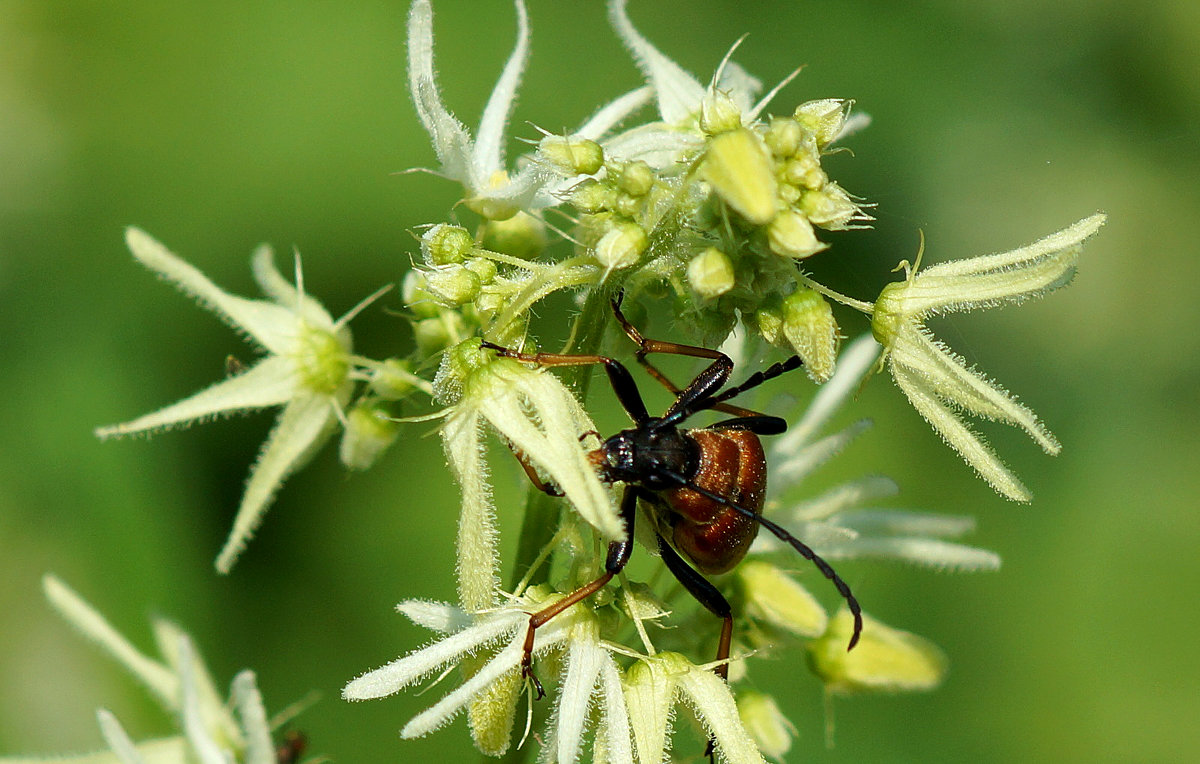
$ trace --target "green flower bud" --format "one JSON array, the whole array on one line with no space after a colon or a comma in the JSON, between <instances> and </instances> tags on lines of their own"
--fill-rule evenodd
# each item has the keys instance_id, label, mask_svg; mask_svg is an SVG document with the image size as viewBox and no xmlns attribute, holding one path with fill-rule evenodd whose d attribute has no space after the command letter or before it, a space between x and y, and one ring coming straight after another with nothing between
<instances>
[{"instance_id":1,"label":"green flower bud","mask_svg":"<svg viewBox=\"0 0 1200 764\"><path fill-rule=\"evenodd\" d=\"M800 207L812 224L831 230L845 229L850 221L856 219L871 219L862 213L861 208L851 199L848 194L835 183L829 182L818 190L804 194Z\"/></svg>"},{"instance_id":2,"label":"green flower bud","mask_svg":"<svg viewBox=\"0 0 1200 764\"><path fill-rule=\"evenodd\" d=\"M796 154L800 147L802 139L802 130L799 124L793 119L782 117L776 117L771 120L763 136L764 141L775 157L783 158L790 157Z\"/></svg>"},{"instance_id":3,"label":"green flower bud","mask_svg":"<svg viewBox=\"0 0 1200 764\"><path fill-rule=\"evenodd\" d=\"M729 257L715 247L709 247L690 261L687 270L687 279L693 290L702 297L715 298L729 291L736 284L733 264Z\"/></svg>"},{"instance_id":4,"label":"green flower bud","mask_svg":"<svg viewBox=\"0 0 1200 764\"><path fill-rule=\"evenodd\" d=\"M947 660L939 648L923 637L893 628L865 615L861 638L853 650L847 651L846 646L853 628L853 616L845 608L831 619L827 633L808 644L809 664L831 693L848 694L859 692L892 692L930 690L940 684L946 672Z\"/></svg>"},{"instance_id":5,"label":"green flower bud","mask_svg":"<svg viewBox=\"0 0 1200 764\"><path fill-rule=\"evenodd\" d=\"M777 186L769 150L755 133L744 127L717 135L710 140L702 168L703 177L710 184L717 195L731 208L753 225L765 225L775 217L777 206Z\"/></svg>"},{"instance_id":6,"label":"green flower bud","mask_svg":"<svg viewBox=\"0 0 1200 764\"><path fill-rule=\"evenodd\" d=\"M745 691L738 694L737 699L738 713L743 725L755 742L760 751L771 759L782 760L791 747L792 739L796 733L796 729L782 713L773 697L759 691Z\"/></svg>"},{"instance_id":7,"label":"green flower bud","mask_svg":"<svg viewBox=\"0 0 1200 764\"><path fill-rule=\"evenodd\" d=\"M431 318L437 316L440 311L437 303L428 290L424 272L414 269L405 273L402 283L401 293L404 304L417 318Z\"/></svg>"},{"instance_id":8,"label":"green flower bud","mask_svg":"<svg viewBox=\"0 0 1200 764\"><path fill-rule=\"evenodd\" d=\"M829 247L817 239L812 225L806 217L792 209L779 212L767 227L767 239L771 250L782 256L800 259L808 257Z\"/></svg>"},{"instance_id":9,"label":"green flower bud","mask_svg":"<svg viewBox=\"0 0 1200 764\"><path fill-rule=\"evenodd\" d=\"M741 111L728 94L718 90L711 90L702 97L699 118L699 128L708 135L715 135L735 130L742 127Z\"/></svg>"},{"instance_id":10,"label":"green flower bud","mask_svg":"<svg viewBox=\"0 0 1200 764\"><path fill-rule=\"evenodd\" d=\"M597 261L608 270L616 270L630 267L637 263L640 257L649 245L649 240L644 230L637 224L632 222L616 223L600 238L595 247L594 255Z\"/></svg>"},{"instance_id":11,"label":"green flower bud","mask_svg":"<svg viewBox=\"0 0 1200 764\"><path fill-rule=\"evenodd\" d=\"M822 384L830 379L835 368L838 345L838 327L830 304L821 294L810 288L800 286L796 292L786 298L783 304L783 334L796 353L803 359L807 373L814 382Z\"/></svg>"},{"instance_id":12,"label":"green flower bud","mask_svg":"<svg viewBox=\"0 0 1200 764\"><path fill-rule=\"evenodd\" d=\"M599 171L604 165L604 153L602 148L597 142L585 138L550 135L543 138L539 143L537 151L539 158L567 175L590 175Z\"/></svg>"},{"instance_id":13,"label":"green flower bud","mask_svg":"<svg viewBox=\"0 0 1200 764\"><path fill-rule=\"evenodd\" d=\"M617 180L617 185L619 189L634 197L642 197L649 193L653 186L655 178L655 174L648 164L639 160L630 162L622 169Z\"/></svg>"},{"instance_id":14,"label":"green flower bud","mask_svg":"<svg viewBox=\"0 0 1200 764\"><path fill-rule=\"evenodd\" d=\"M746 614L751 618L773 627L801 637L816 637L826 630L828 619L826 613L814 597L801 585L781 569L772 564L756 560L748 560L741 563L736 569L737 578L744 598Z\"/></svg>"},{"instance_id":15,"label":"green flower bud","mask_svg":"<svg viewBox=\"0 0 1200 764\"><path fill-rule=\"evenodd\" d=\"M511 743L511 734L516 711L524 685L519 671L515 670L503 674L473 697L467 708L467 717L472 737L476 746L484 755L498 757L506 753ZM462 674L468 679L476 674L494 657L489 654L467 656L461 663Z\"/></svg>"},{"instance_id":16,"label":"green flower bud","mask_svg":"<svg viewBox=\"0 0 1200 764\"><path fill-rule=\"evenodd\" d=\"M503 220L488 220L483 227L482 244L486 249L524 259L532 259L540 255L546 246L545 224L539 219L523 211Z\"/></svg>"},{"instance_id":17,"label":"green flower bud","mask_svg":"<svg viewBox=\"0 0 1200 764\"><path fill-rule=\"evenodd\" d=\"M369 382L369 386L372 393L385 400L398 400L407 396L413 388L414 375L412 371L412 363L406 359L389 358L373 371Z\"/></svg>"},{"instance_id":18,"label":"green flower bud","mask_svg":"<svg viewBox=\"0 0 1200 764\"><path fill-rule=\"evenodd\" d=\"M774 298L771 304L763 305L754 314L754 322L761 336L768 342L779 347L787 347L786 339L783 335L783 313L778 298Z\"/></svg>"},{"instance_id":19,"label":"green flower bud","mask_svg":"<svg viewBox=\"0 0 1200 764\"><path fill-rule=\"evenodd\" d=\"M845 123L851 102L840 99L823 99L808 102L797 107L793 116L802 126L813 134L821 149L833 142L839 135Z\"/></svg>"},{"instance_id":20,"label":"green flower bud","mask_svg":"<svg viewBox=\"0 0 1200 764\"><path fill-rule=\"evenodd\" d=\"M421 247L426 263L432 265L444 265L460 263L468 256L474 247L474 240L465 228L447 224L439 224L429 229L421 238Z\"/></svg>"},{"instance_id":21,"label":"green flower bud","mask_svg":"<svg viewBox=\"0 0 1200 764\"><path fill-rule=\"evenodd\" d=\"M587 179L580 183L570 192L569 202L581 212L589 214L597 213L610 208L613 200L613 190L608 186L594 179Z\"/></svg>"},{"instance_id":22,"label":"green flower bud","mask_svg":"<svg viewBox=\"0 0 1200 764\"><path fill-rule=\"evenodd\" d=\"M372 466L381 454L394 443L399 434L399 424L391 418L389 412L376 401L360 401L346 413L345 430L339 446L339 459L349 469L364 470Z\"/></svg>"},{"instance_id":23,"label":"green flower bud","mask_svg":"<svg viewBox=\"0 0 1200 764\"><path fill-rule=\"evenodd\" d=\"M801 154L783 164L781 180L789 185L807 189L819 189L828 182L828 177L822 168L818 158L811 154Z\"/></svg>"},{"instance_id":24,"label":"green flower bud","mask_svg":"<svg viewBox=\"0 0 1200 764\"><path fill-rule=\"evenodd\" d=\"M485 257L476 257L470 259L464 263L465 267L479 277L481 284L491 284L495 279L498 272L498 268L495 262Z\"/></svg>"},{"instance_id":25,"label":"green flower bud","mask_svg":"<svg viewBox=\"0 0 1200 764\"><path fill-rule=\"evenodd\" d=\"M428 291L441 306L453 308L472 301L478 296L481 288L481 281L478 275L463 265L449 265L426 272L426 287Z\"/></svg>"}]
</instances>

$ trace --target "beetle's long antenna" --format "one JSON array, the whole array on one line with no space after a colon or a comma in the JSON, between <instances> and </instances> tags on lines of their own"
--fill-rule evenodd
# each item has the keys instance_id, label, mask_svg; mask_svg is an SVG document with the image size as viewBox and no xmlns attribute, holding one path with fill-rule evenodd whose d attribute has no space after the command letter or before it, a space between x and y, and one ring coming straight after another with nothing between
<instances>
[{"instance_id":1,"label":"beetle's long antenna","mask_svg":"<svg viewBox=\"0 0 1200 764\"><path fill-rule=\"evenodd\" d=\"M696 410L711 408L717 404L731 399L742 393L786 372L799 368L803 365L803 360L798 356L792 356L782 361L774 364L766 369L754 373L740 384L725 390L708 398L694 406Z\"/></svg>"},{"instance_id":2,"label":"beetle's long antenna","mask_svg":"<svg viewBox=\"0 0 1200 764\"><path fill-rule=\"evenodd\" d=\"M863 626L861 607L848 585L836 572L831 565L818 555L809 547L780 525L746 508L733 503L727 498L696 485L681 475L664 470L661 474L686 488L735 511L757 522L778 538L791 546L802 556L813 563L827 579L831 581L841 595L845 599L854 619L854 628L846 651L853 649L859 640Z\"/></svg>"}]
</instances>

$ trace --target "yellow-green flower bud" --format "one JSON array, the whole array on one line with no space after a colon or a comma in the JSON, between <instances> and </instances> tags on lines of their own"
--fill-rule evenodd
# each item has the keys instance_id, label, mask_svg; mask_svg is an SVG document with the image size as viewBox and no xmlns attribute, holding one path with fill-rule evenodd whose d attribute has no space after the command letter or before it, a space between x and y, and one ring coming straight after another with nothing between
<instances>
[{"instance_id":1,"label":"yellow-green flower bud","mask_svg":"<svg viewBox=\"0 0 1200 764\"><path fill-rule=\"evenodd\" d=\"M421 238L421 248L426 261L429 265L444 265L460 263L469 255L474 247L474 240L468 231L460 226L445 224L439 224L429 229Z\"/></svg>"},{"instance_id":2,"label":"yellow-green flower bud","mask_svg":"<svg viewBox=\"0 0 1200 764\"><path fill-rule=\"evenodd\" d=\"M840 133L845 123L850 102L842 99L822 99L804 103L797 107L794 113L795 119L815 137L819 147L823 148L834 141Z\"/></svg>"},{"instance_id":3,"label":"yellow-green flower bud","mask_svg":"<svg viewBox=\"0 0 1200 764\"><path fill-rule=\"evenodd\" d=\"M398 400L407 396L413 388L414 375L411 362L405 359L389 358L373 371L369 383L370 391L384 400Z\"/></svg>"},{"instance_id":4,"label":"yellow-green flower bud","mask_svg":"<svg viewBox=\"0 0 1200 764\"><path fill-rule=\"evenodd\" d=\"M413 269L404 274L401 289L402 300L412 313L419 318L431 318L439 315L439 308L434 298L429 292L424 274L420 271Z\"/></svg>"},{"instance_id":5,"label":"yellow-green flower bud","mask_svg":"<svg viewBox=\"0 0 1200 764\"><path fill-rule=\"evenodd\" d=\"M480 292L481 282L477 274L462 265L452 265L438 268L426 272L426 287L428 291L441 306L454 308L474 300Z\"/></svg>"},{"instance_id":6,"label":"yellow-green flower bud","mask_svg":"<svg viewBox=\"0 0 1200 764\"><path fill-rule=\"evenodd\" d=\"M636 264L650 242L643 228L634 222L616 223L602 236L596 245L594 255L597 261L608 270L616 270L630 267Z\"/></svg>"},{"instance_id":7,"label":"yellow-green flower bud","mask_svg":"<svg viewBox=\"0 0 1200 764\"><path fill-rule=\"evenodd\" d=\"M604 166L604 153L602 147L593 140L577 137L565 137L552 135L544 137L538 144L538 157L568 175L584 174L589 175L596 173Z\"/></svg>"},{"instance_id":8,"label":"yellow-green flower bud","mask_svg":"<svg viewBox=\"0 0 1200 764\"><path fill-rule=\"evenodd\" d=\"M744 598L746 614L751 618L778 629L803 637L816 637L825 631L828 619L824 610L815 598L801 585L781 569L772 564L756 560L746 560L736 568L736 575Z\"/></svg>"},{"instance_id":9,"label":"yellow-green flower bud","mask_svg":"<svg viewBox=\"0 0 1200 764\"><path fill-rule=\"evenodd\" d=\"M538 256L545 248L547 241L544 221L523 211L503 220L488 220L483 227L482 244L486 249L524 259L532 259Z\"/></svg>"},{"instance_id":10,"label":"yellow-green flower bud","mask_svg":"<svg viewBox=\"0 0 1200 764\"><path fill-rule=\"evenodd\" d=\"M482 284L490 284L496 277L498 272L498 268L495 262L485 257L476 257L470 259L464 263L465 267L478 276Z\"/></svg>"},{"instance_id":11,"label":"yellow-green flower bud","mask_svg":"<svg viewBox=\"0 0 1200 764\"><path fill-rule=\"evenodd\" d=\"M853 628L853 616L844 608L833 617L825 634L808 645L808 656L811 667L830 692L841 694L860 692L892 692L930 690L941 683L947 668L947 661L941 650L929 640L911 633L893 628L865 615L861 638L853 650L847 651L846 645Z\"/></svg>"},{"instance_id":12,"label":"yellow-green flower bud","mask_svg":"<svg viewBox=\"0 0 1200 764\"><path fill-rule=\"evenodd\" d=\"M845 228L850 221L856 218L864 219L860 208L838 184L830 182L818 190L804 194L800 208L813 224L831 230L839 230Z\"/></svg>"},{"instance_id":13,"label":"yellow-green flower bud","mask_svg":"<svg viewBox=\"0 0 1200 764\"><path fill-rule=\"evenodd\" d=\"M755 742L760 751L771 759L782 760L791 747L792 739L796 733L795 726L783 715L773 697L761 692L751 690L739 693L737 697L738 713L743 725Z\"/></svg>"},{"instance_id":14,"label":"yellow-green flower bud","mask_svg":"<svg viewBox=\"0 0 1200 764\"><path fill-rule=\"evenodd\" d=\"M703 177L726 204L753 225L765 225L775 217L777 206L777 184L769 150L758 135L748 129L741 128L717 135L710 140L703 165Z\"/></svg>"},{"instance_id":15,"label":"yellow-green flower bud","mask_svg":"<svg viewBox=\"0 0 1200 764\"><path fill-rule=\"evenodd\" d=\"M643 197L652 189L655 178L654 172L647 163L637 160L628 163L621 171L617 181L618 188L633 197Z\"/></svg>"},{"instance_id":16,"label":"yellow-green flower bud","mask_svg":"<svg viewBox=\"0 0 1200 764\"><path fill-rule=\"evenodd\" d=\"M741 111L729 95L719 90L710 90L702 97L699 116L699 128L708 135L714 135L738 129L742 126Z\"/></svg>"},{"instance_id":17,"label":"yellow-green flower bud","mask_svg":"<svg viewBox=\"0 0 1200 764\"><path fill-rule=\"evenodd\" d=\"M782 181L790 185L811 190L820 188L828 182L828 177L822 168L816 155L803 153L788 161L783 166Z\"/></svg>"},{"instance_id":18,"label":"yellow-green flower bud","mask_svg":"<svg viewBox=\"0 0 1200 764\"><path fill-rule=\"evenodd\" d=\"M613 197L613 190L608 186L594 179L586 179L571 190L569 196L569 201L575 208L584 213L593 214L610 208Z\"/></svg>"},{"instance_id":19,"label":"yellow-green flower bud","mask_svg":"<svg viewBox=\"0 0 1200 764\"><path fill-rule=\"evenodd\" d=\"M687 270L687 279L693 290L702 297L715 298L729 291L736 284L733 264L729 257L715 247L709 247L690 261Z\"/></svg>"},{"instance_id":20,"label":"yellow-green flower bud","mask_svg":"<svg viewBox=\"0 0 1200 764\"><path fill-rule=\"evenodd\" d=\"M339 446L339 459L349 469L365 470L372 466L381 454L394 443L399 433L399 424L390 417L389 412L376 401L360 401L346 413L345 430Z\"/></svg>"},{"instance_id":21,"label":"yellow-green flower bud","mask_svg":"<svg viewBox=\"0 0 1200 764\"><path fill-rule=\"evenodd\" d=\"M772 219L767 227L767 239L771 250L782 256L794 258L805 258L829 247L817 239L812 225L806 217L792 209L788 209L781 212Z\"/></svg>"},{"instance_id":22,"label":"yellow-green flower bud","mask_svg":"<svg viewBox=\"0 0 1200 764\"><path fill-rule=\"evenodd\" d=\"M806 371L814 382L822 384L830 379L835 369L838 344L838 328L830 304L821 294L810 288L800 286L796 292L786 298L783 304L783 334L796 353L803 359Z\"/></svg>"},{"instance_id":23,"label":"yellow-green flower bud","mask_svg":"<svg viewBox=\"0 0 1200 764\"><path fill-rule=\"evenodd\" d=\"M799 124L793 119L785 117L776 117L771 120L763 136L764 141L775 157L783 158L790 157L796 154L800 147L802 139L802 130Z\"/></svg>"}]
</instances>

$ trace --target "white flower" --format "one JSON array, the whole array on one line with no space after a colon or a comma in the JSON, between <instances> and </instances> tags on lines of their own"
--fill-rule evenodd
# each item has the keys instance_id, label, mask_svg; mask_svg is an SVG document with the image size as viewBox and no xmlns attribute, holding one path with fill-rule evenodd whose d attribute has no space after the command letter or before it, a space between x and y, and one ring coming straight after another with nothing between
<instances>
[{"instance_id":1,"label":"white flower","mask_svg":"<svg viewBox=\"0 0 1200 764\"><path fill-rule=\"evenodd\" d=\"M144 654L123 637L101 615L58 578L47 574L43 580L45 592L52 605L74 626L132 673L171 716L179 720L181 735L134 744L114 716L103 708L98 711L98 723L112 753L36 760L106 764L276 764L270 728L253 672L244 670L234 678L228 704L219 696L214 682L188 635L171 623L160 620L154 622L154 631L162 657L159 661ZM19 764L27 760L5 759L2 764Z\"/></svg>"},{"instance_id":2,"label":"white flower","mask_svg":"<svg viewBox=\"0 0 1200 764\"><path fill-rule=\"evenodd\" d=\"M455 666L468 663L479 654L487 657L472 666L465 681L430 708L414 717L400 730L403 738L418 738L442 726L500 682L519 676L530 615L562 596L538 588L512 598L506 605L475 615L449 604L412 600L401 603L397 609L415 623L445 635L436 642L349 682L343 690L343 698L354 701L386 697L437 673L443 675ZM565 669L551 725L553 760L566 763L578 761L584 728L596 690L600 687L605 749L612 760L632 762L628 719L625 710L617 666L599 638L599 625L588 607L572 607L537 630L533 648L534 657L553 651L564 651ZM509 708L489 708L489 713L511 721L516 694L508 695ZM507 748L507 741L503 749L487 751L497 755Z\"/></svg>"},{"instance_id":3,"label":"white flower","mask_svg":"<svg viewBox=\"0 0 1200 764\"><path fill-rule=\"evenodd\" d=\"M129 422L98 428L95 433L101 438L152 432L240 411L277 406L284 407L251 472L232 532L215 564L219 572L228 573L284 480L312 456L332 433L353 390L350 330L345 326L366 301L337 321L315 300L304 293L297 260L296 286L288 283L274 266L271 250L264 246L255 251L252 262L255 279L271 300L251 300L229 294L140 229L130 227L125 238L135 258L218 315L266 351L266 356L249 368L179 402Z\"/></svg>"},{"instance_id":4,"label":"white flower","mask_svg":"<svg viewBox=\"0 0 1200 764\"><path fill-rule=\"evenodd\" d=\"M429 134L440 164L439 173L462 184L466 192L466 205L484 217L496 220L509 218L518 212L557 203L552 192L563 187L561 183L539 195L549 181L558 181L558 174L542 163L529 162L510 178L505 164L506 126L516 101L516 94L528 55L530 34L527 13L523 0L515 0L518 31L517 42L489 98L474 138L443 104L435 76L433 49L432 9L429 0L415 0L411 7L408 24L409 76L410 92L420 120ZM573 135L596 140L619 121L646 103L650 96L649 88L641 88L624 95L602 108Z\"/></svg>"},{"instance_id":5,"label":"white flower","mask_svg":"<svg viewBox=\"0 0 1200 764\"><path fill-rule=\"evenodd\" d=\"M1014 501L1029 502L1031 494L999 459L989 446L963 420L964 413L1016 426L1026 431L1049 455L1057 454L1061 445L1031 411L1000 386L984 376L932 335L924 323L928 317L1023 301L1052 291L1070 282L1082 244L1102 227L1106 217L1099 213L1025 247L1008 252L942 263L923 270L901 263L907 272L906 280L887 285L875 303L872 318L872 330L877 340L884 345L889 371L915 408L934 428L996 491Z\"/></svg>"},{"instance_id":6,"label":"white flower","mask_svg":"<svg viewBox=\"0 0 1200 764\"><path fill-rule=\"evenodd\" d=\"M470 609L482 609L495 604L499 560L496 546L495 513L484 455L484 421L491 425L524 460L561 490L582 517L608 540L624 538L624 529L609 492L599 481L578 434L596 429L572 393L551 372L494 356L494 351L481 349L478 340L469 340L447 351L434 386L441 401L449 404L441 433L449 464L462 490L462 511L459 524L458 567L460 601Z\"/></svg>"}]
</instances>

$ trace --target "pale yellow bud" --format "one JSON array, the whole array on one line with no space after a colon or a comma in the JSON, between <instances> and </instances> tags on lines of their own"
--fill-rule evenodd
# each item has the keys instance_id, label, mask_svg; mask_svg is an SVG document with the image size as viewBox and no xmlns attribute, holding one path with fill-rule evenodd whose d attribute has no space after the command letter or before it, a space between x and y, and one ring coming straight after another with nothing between
<instances>
[{"instance_id":1,"label":"pale yellow bud","mask_svg":"<svg viewBox=\"0 0 1200 764\"><path fill-rule=\"evenodd\" d=\"M339 448L339 459L349 469L365 470L372 466L381 454L394 443L399 433L399 424L391 419L388 412L376 402L360 401L346 413L345 430Z\"/></svg>"},{"instance_id":2,"label":"pale yellow bud","mask_svg":"<svg viewBox=\"0 0 1200 764\"><path fill-rule=\"evenodd\" d=\"M798 636L813 637L823 634L827 625L827 615L815 598L801 585L781 569L772 564L756 560L747 560L736 568L736 574L744 596L746 614L753 619Z\"/></svg>"},{"instance_id":3,"label":"pale yellow bud","mask_svg":"<svg viewBox=\"0 0 1200 764\"><path fill-rule=\"evenodd\" d=\"M429 293L442 307L456 307L471 301L479 294L481 283L479 276L462 265L452 265L426 271L426 287Z\"/></svg>"},{"instance_id":4,"label":"pale yellow bud","mask_svg":"<svg viewBox=\"0 0 1200 764\"><path fill-rule=\"evenodd\" d=\"M782 158L790 157L796 154L800 147L802 138L802 129L796 120L784 117L777 117L772 119L763 136L764 141L774 156Z\"/></svg>"},{"instance_id":5,"label":"pale yellow bud","mask_svg":"<svg viewBox=\"0 0 1200 764\"><path fill-rule=\"evenodd\" d=\"M819 189L805 194L802 199L801 208L810 221L815 225L831 230L844 229L852 219L870 219L863 215L860 206L852 200L846 192L834 183L827 183Z\"/></svg>"},{"instance_id":6,"label":"pale yellow bud","mask_svg":"<svg viewBox=\"0 0 1200 764\"><path fill-rule=\"evenodd\" d=\"M412 372L412 364L408 360L393 358L389 358L373 371L369 384L372 393L386 400L398 400L408 395L413 388L413 383L415 376Z\"/></svg>"},{"instance_id":7,"label":"pale yellow bud","mask_svg":"<svg viewBox=\"0 0 1200 764\"><path fill-rule=\"evenodd\" d=\"M819 146L823 148L834 141L840 133L845 123L850 102L840 99L821 99L802 104L796 108L794 116L797 121L814 135Z\"/></svg>"},{"instance_id":8,"label":"pale yellow bud","mask_svg":"<svg viewBox=\"0 0 1200 764\"><path fill-rule=\"evenodd\" d=\"M460 263L469 255L474 246L474 240L465 228L447 224L438 224L426 231L421 240L421 248L427 263L431 265L446 265Z\"/></svg>"},{"instance_id":9,"label":"pale yellow bud","mask_svg":"<svg viewBox=\"0 0 1200 764\"><path fill-rule=\"evenodd\" d=\"M788 209L781 212L772 219L767 227L768 243L772 251L782 256L800 259L808 257L827 248L828 245L819 241L816 236L812 225L806 217L792 209Z\"/></svg>"},{"instance_id":10,"label":"pale yellow bud","mask_svg":"<svg viewBox=\"0 0 1200 764\"><path fill-rule=\"evenodd\" d=\"M736 284L733 264L729 257L715 247L710 247L692 259L687 267L687 278L690 285L697 294L706 298L715 298L729 291Z\"/></svg>"},{"instance_id":11,"label":"pale yellow bud","mask_svg":"<svg viewBox=\"0 0 1200 764\"><path fill-rule=\"evenodd\" d=\"M604 153L602 147L593 140L577 137L545 136L538 145L538 157L568 175L584 174L589 175L596 173L604 166Z\"/></svg>"},{"instance_id":12,"label":"pale yellow bud","mask_svg":"<svg viewBox=\"0 0 1200 764\"><path fill-rule=\"evenodd\" d=\"M770 152L762 140L751 130L740 128L717 135L710 140L702 170L703 176L720 198L731 208L753 225L764 225L770 222L776 215L778 185L774 173Z\"/></svg>"},{"instance_id":13,"label":"pale yellow bud","mask_svg":"<svg viewBox=\"0 0 1200 764\"><path fill-rule=\"evenodd\" d=\"M838 345L838 328L829 302L820 294L811 288L799 287L797 291L784 300L782 333L794 350L804 361L806 372L815 383L822 384L829 380L835 369Z\"/></svg>"},{"instance_id":14,"label":"pale yellow bud","mask_svg":"<svg viewBox=\"0 0 1200 764\"><path fill-rule=\"evenodd\" d=\"M483 228L482 243L486 249L524 259L536 258L545 248L547 241L544 221L523 211L503 220L488 220Z\"/></svg>"},{"instance_id":15,"label":"pale yellow bud","mask_svg":"<svg viewBox=\"0 0 1200 764\"><path fill-rule=\"evenodd\" d=\"M808 645L810 664L830 692L841 694L860 692L894 692L930 690L940 684L946 673L947 661L941 650L929 640L909 632L896 629L865 615L861 638L853 650L847 650L846 645L853 629L853 616L844 609L832 618L826 633Z\"/></svg>"},{"instance_id":16,"label":"pale yellow bud","mask_svg":"<svg viewBox=\"0 0 1200 764\"><path fill-rule=\"evenodd\" d=\"M762 753L771 759L782 760L791 747L792 739L796 733L795 728L782 713L773 697L764 693L752 690L739 693L737 697L738 712L742 723Z\"/></svg>"},{"instance_id":17,"label":"pale yellow bud","mask_svg":"<svg viewBox=\"0 0 1200 764\"><path fill-rule=\"evenodd\" d=\"M701 100L699 119L699 126L702 131L710 135L714 135L738 129L742 126L741 111L733 100L726 93L711 89Z\"/></svg>"},{"instance_id":18,"label":"pale yellow bud","mask_svg":"<svg viewBox=\"0 0 1200 764\"><path fill-rule=\"evenodd\" d=\"M625 222L614 225L600 239L595 248L595 258L604 267L609 270L628 268L636 264L649 243L646 233L637 223Z\"/></svg>"},{"instance_id":19,"label":"pale yellow bud","mask_svg":"<svg viewBox=\"0 0 1200 764\"><path fill-rule=\"evenodd\" d=\"M570 203L583 213L597 213L609 208L613 199L613 190L608 186L594 179L585 179L570 192L569 199Z\"/></svg>"},{"instance_id":20,"label":"pale yellow bud","mask_svg":"<svg viewBox=\"0 0 1200 764\"><path fill-rule=\"evenodd\" d=\"M626 165L621 171L617 181L618 188L633 197L643 197L652 189L655 178L653 170L644 161L633 161Z\"/></svg>"}]
</instances>

